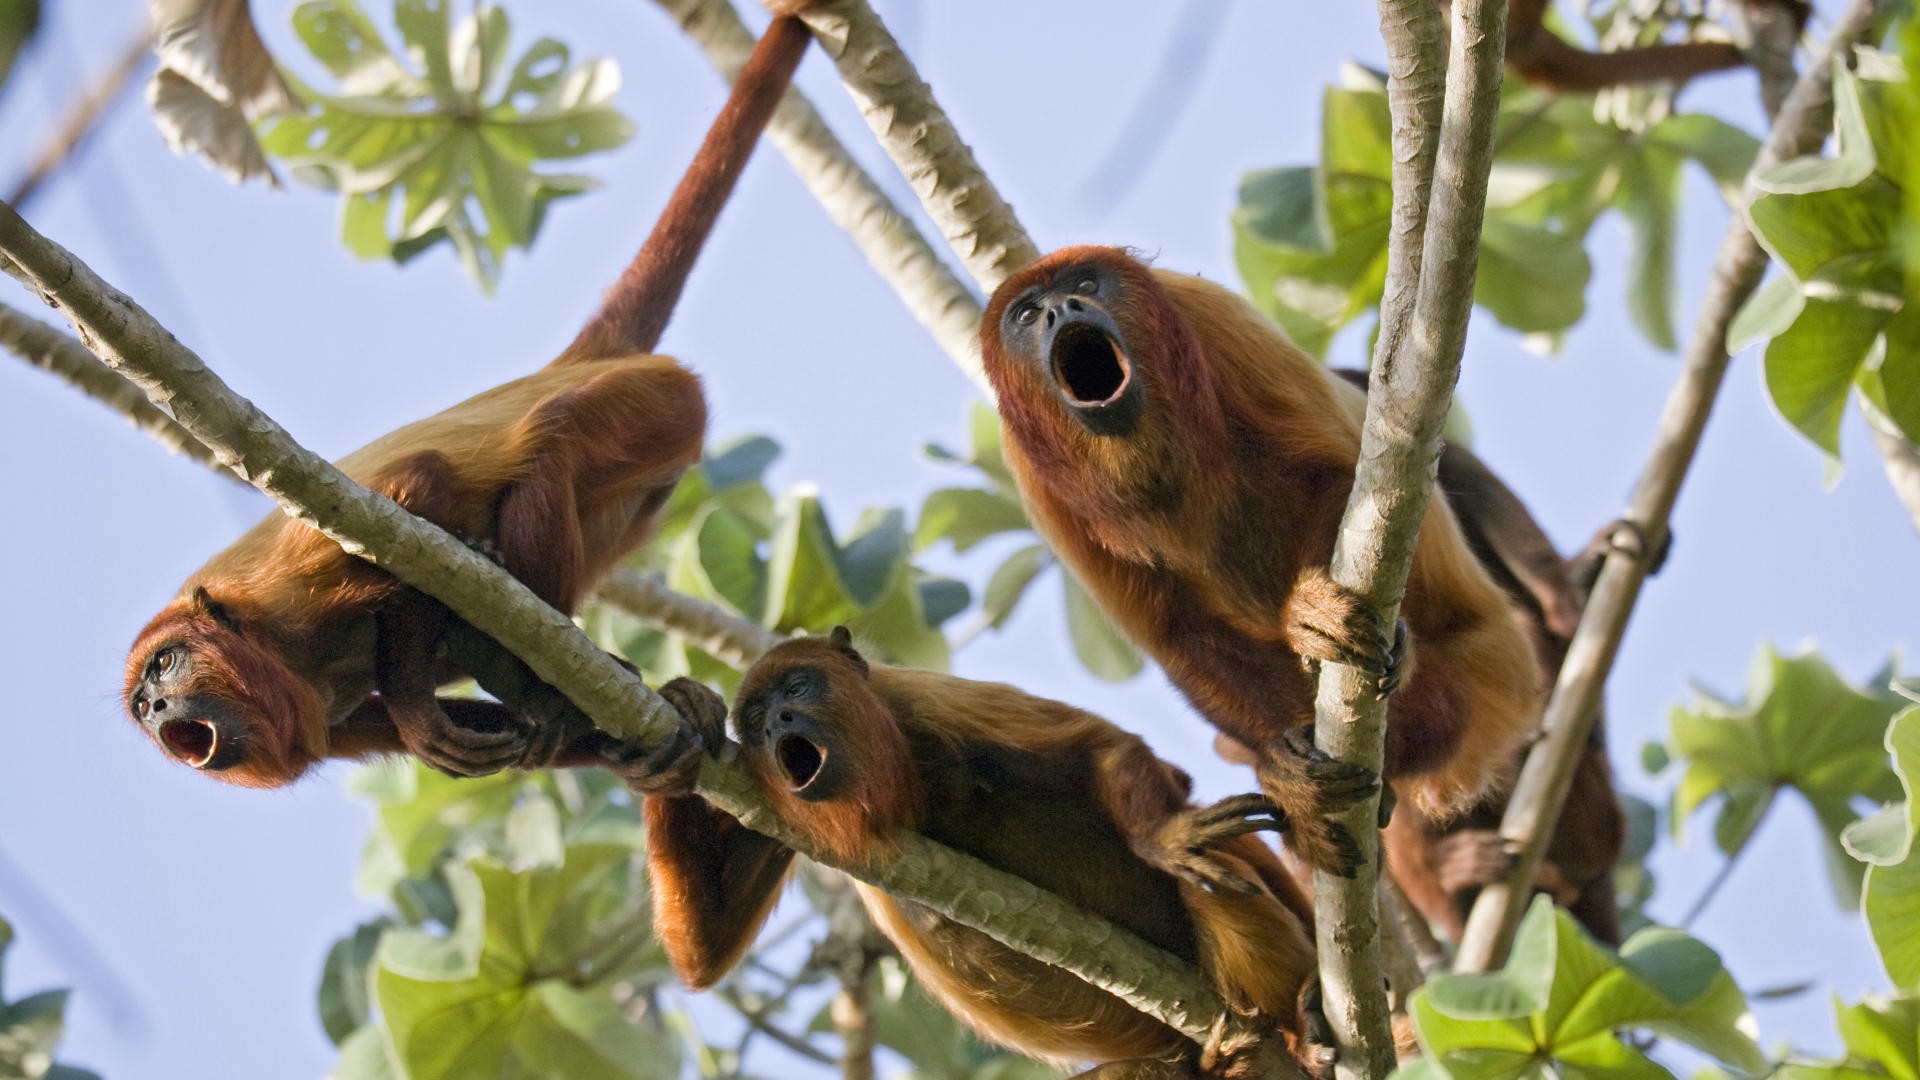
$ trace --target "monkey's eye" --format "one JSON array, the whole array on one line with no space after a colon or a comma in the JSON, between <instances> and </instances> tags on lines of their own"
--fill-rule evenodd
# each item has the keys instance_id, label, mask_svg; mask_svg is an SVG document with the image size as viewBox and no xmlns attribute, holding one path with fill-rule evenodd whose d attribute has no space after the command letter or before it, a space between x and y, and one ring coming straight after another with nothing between
<instances>
[{"instance_id":1,"label":"monkey's eye","mask_svg":"<svg viewBox=\"0 0 1920 1080\"><path fill-rule=\"evenodd\" d=\"M147 717L149 710L149 704L145 698L135 698L132 704L131 710L136 718L143 720Z\"/></svg>"},{"instance_id":2,"label":"monkey's eye","mask_svg":"<svg viewBox=\"0 0 1920 1080\"><path fill-rule=\"evenodd\" d=\"M1030 303L1023 303L1014 311L1014 320L1018 325L1025 326L1033 325L1039 314L1038 307Z\"/></svg>"},{"instance_id":3,"label":"monkey's eye","mask_svg":"<svg viewBox=\"0 0 1920 1080\"><path fill-rule=\"evenodd\" d=\"M794 672L785 677L783 690L790 696L800 696L809 692L812 686L812 680L809 674L804 672Z\"/></svg>"},{"instance_id":4,"label":"monkey's eye","mask_svg":"<svg viewBox=\"0 0 1920 1080\"><path fill-rule=\"evenodd\" d=\"M1098 280L1090 274L1081 277L1075 283L1072 291L1077 294L1088 295L1098 292Z\"/></svg>"},{"instance_id":5,"label":"monkey's eye","mask_svg":"<svg viewBox=\"0 0 1920 1080\"><path fill-rule=\"evenodd\" d=\"M173 668L176 658L174 650L169 649L162 652L157 656L155 663L157 673L164 674Z\"/></svg>"}]
</instances>

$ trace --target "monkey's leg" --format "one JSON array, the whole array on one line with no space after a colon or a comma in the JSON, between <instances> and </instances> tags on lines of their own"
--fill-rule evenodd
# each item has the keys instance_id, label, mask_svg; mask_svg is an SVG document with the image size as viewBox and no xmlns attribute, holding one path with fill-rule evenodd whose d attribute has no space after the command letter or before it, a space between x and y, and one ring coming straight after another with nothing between
<instances>
[{"instance_id":1,"label":"monkey's leg","mask_svg":"<svg viewBox=\"0 0 1920 1080\"><path fill-rule=\"evenodd\" d=\"M487 775L515 765L526 752L529 736L526 726L517 722L464 726L450 716L436 696L440 639L451 615L438 602L412 590L404 590L378 612L376 684L403 747L427 764L450 775L467 777Z\"/></svg>"},{"instance_id":2,"label":"monkey's leg","mask_svg":"<svg viewBox=\"0 0 1920 1080\"><path fill-rule=\"evenodd\" d=\"M1191 1060L1183 1059L1174 1061L1155 1059L1131 1059L1108 1062L1074 1075L1068 1080L1201 1080L1203 1075Z\"/></svg>"}]
</instances>

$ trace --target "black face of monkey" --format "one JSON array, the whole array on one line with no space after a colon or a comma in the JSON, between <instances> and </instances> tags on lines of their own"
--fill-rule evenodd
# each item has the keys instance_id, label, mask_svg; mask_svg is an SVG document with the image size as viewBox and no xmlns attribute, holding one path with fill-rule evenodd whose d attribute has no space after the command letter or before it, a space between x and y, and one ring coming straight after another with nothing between
<instances>
[{"instance_id":1,"label":"black face of monkey","mask_svg":"<svg viewBox=\"0 0 1920 1080\"><path fill-rule=\"evenodd\" d=\"M831 797L842 785L845 754L834 753L837 733L831 721L827 675L811 665L796 665L773 678L743 704L740 723L743 742L762 751L785 780L790 791L801 800L815 801Z\"/></svg>"},{"instance_id":2,"label":"black face of monkey","mask_svg":"<svg viewBox=\"0 0 1920 1080\"><path fill-rule=\"evenodd\" d=\"M1100 263L1088 262L1063 267L1049 282L1025 290L1006 306L999 332L1006 351L1039 365L1067 411L1093 435L1129 436L1140 418L1145 397L1126 347L1125 337L1113 313L1121 306L1123 285L1118 275Z\"/></svg>"},{"instance_id":3,"label":"black face of monkey","mask_svg":"<svg viewBox=\"0 0 1920 1080\"><path fill-rule=\"evenodd\" d=\"M232 715L230 705L214 696L197 691L198 665L191 643L169 641L152 650L125 700L129 713L169 756L196 769L216 772L243 762L245 725Z\"/></svg>"}]
</instances>

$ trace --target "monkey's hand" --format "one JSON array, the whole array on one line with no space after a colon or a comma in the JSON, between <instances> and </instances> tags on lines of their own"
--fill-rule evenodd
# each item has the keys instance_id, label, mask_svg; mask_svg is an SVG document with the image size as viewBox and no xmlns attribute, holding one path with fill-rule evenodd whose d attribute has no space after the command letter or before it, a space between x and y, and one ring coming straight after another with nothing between
<instances>
[{"instance_id":1,"label":"monkey's hand","mask_svg":"<svg viewBox=\"0 0 1920 1080\"><path fill-rule=\"evenodd\" d=\"M407 751L432 768L451 776L467 778L487 776L518 765L525 753L530 733L528 726L503 712L501 722L467 726L453 720L432 696L408 701L404 696L388 696L389 711L401 742Z\"/></svg>"},{"instance_id":2,"label":"monkey's hand","mask_svg":"<svg viewBox=\"0 0 1920 1080\"><path fill-rule=\"evenodd\" d=\"M622 778L633 791L646 795L683 796L693 792L703 758L718 753L725 742L725 726L728 710L725 699L705 685L687 677L678 677L661 686L657 692L682 716L682 722L664 742L652 745L637 737L617 743L602 752L613 772Z\"/></svg>"},{"instance_id":3,"label":"monkey's hand","mask_svg":"<svg viewBox=\"0 0 1920 1080\"><path fill-rule=\"evenodd\" d=\"M1434 845L1435 875L1441 889L1451 896L1467 893L1471 894L1501 878L1511 869L1514 859L1507 851L1495 829L1468 829L1441 837Z\"/></svg>"},{"instance_id":4,"label":"monkey's hand","mask_svg":"<svg viewBox=\"0 0 1920 1080\"><path fill-rule=\"evenodd\" d=\"M1283 630L1289 648L1305 660L1339 663L1356 668L1374 677L1379 696L1391 694L1400 685L1408 653L1408 629L1403 619L1388 629L1369 603L1351 590L1334 582L1324 571L1316 569L1302 576L1296 583L1285 608Z\"/></svg>"},{"instance_id":5,"label":"monkey's hand","mask_svg":"<svg viewBox=\"0 0 1920 1080\"><path fill-rule=\"evenodd\" d=\"M1363 767L1335 760L1312 744L1312 727L1303 725L1288 732L1265 749L1255 771L1265 794L1280 808L1291 847L1313 867L1350 878L1355 874L1362 855L1350 831L1330 818L1379 789L1379 775Z\"/></svg>"},{"instance_id":6,"label":"monkey's hand","mask_svg":"<svg viewBox=\"0 0 1920 1080\"><path fill-rule=\"evenodd\" d=\"M1281 831L1286 823L1277 807L1263 794L1247 794L1228 798L1206 807L1189 807L1168 818L1135 850L1150 864L1212 893L1228 891L1252 896L1263 891L1259 884L1246 878L1234 865L1211 854L1209 848L1230 839L1262 830Z\"/></svg>"}]
</instances>

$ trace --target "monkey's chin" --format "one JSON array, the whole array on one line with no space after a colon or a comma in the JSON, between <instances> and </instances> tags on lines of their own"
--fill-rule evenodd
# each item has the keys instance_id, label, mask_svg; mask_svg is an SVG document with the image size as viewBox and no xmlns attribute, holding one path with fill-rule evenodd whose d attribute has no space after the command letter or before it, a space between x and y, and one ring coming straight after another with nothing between
<instances>
[{"instance_id":1,"label":"monkey's chin","mask_svg":"<svg viewBox=\"0 0 1920 1080\"><path fill-rule=\"evenodd\" d=\"M827 784L821 783L828 757L828 748L798 735L785 733L775 741L774 757L793 794L807 800L824 797Z\"/></svg>"}]
</instances>

